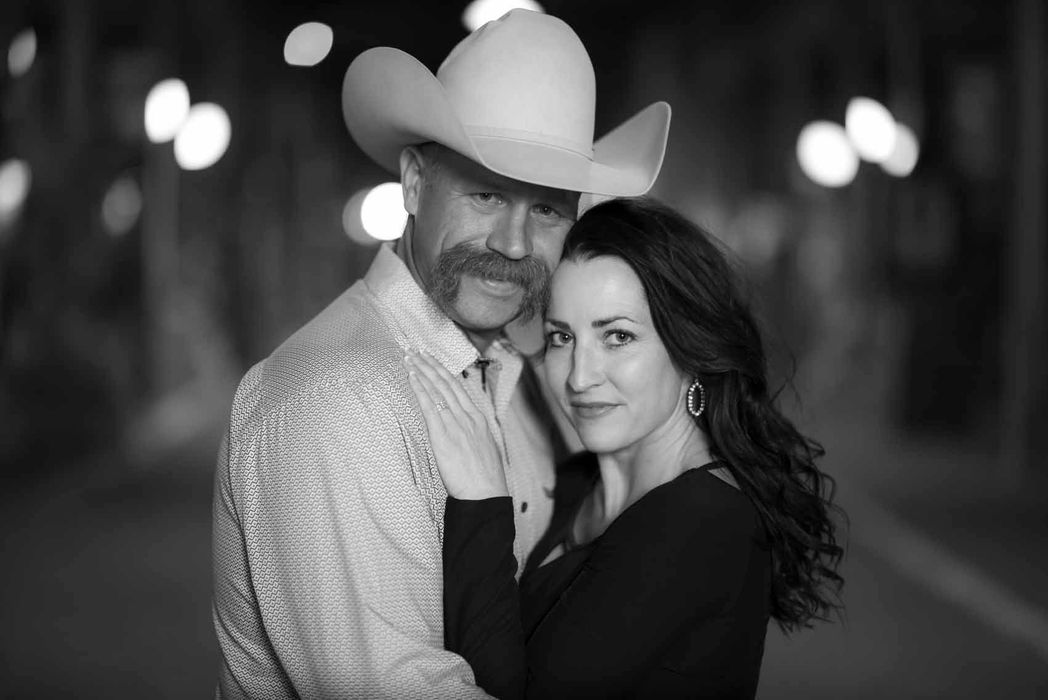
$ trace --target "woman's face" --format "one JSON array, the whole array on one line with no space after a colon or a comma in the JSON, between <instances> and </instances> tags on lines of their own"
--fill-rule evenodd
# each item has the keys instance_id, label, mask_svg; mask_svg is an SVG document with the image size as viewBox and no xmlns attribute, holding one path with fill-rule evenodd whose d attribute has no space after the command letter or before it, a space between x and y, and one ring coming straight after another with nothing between
<instances>
[{"instance_id":1,"label":"woman's face","mask_svg":"<svg viewBox=\"0 0 1048 700\"><path fill-rule=\"evenodd\" d=\"M655 329L642 284L630 266L618 257L602 256L586 260L561 262L553 275L550 302L545 324L546 344L545 370L558 404L573 423L586 449L598 453L611 453L655 438L686 409L684 401L690 379L676 368Z\"/></svg>"}]
</instances>

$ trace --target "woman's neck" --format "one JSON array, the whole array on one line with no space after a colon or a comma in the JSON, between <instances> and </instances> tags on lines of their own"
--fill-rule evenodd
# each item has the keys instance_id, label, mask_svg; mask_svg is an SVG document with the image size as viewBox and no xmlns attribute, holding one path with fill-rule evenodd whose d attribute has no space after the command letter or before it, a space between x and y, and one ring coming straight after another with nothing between
<instances>
[{"instance_id":1,"label":"woman's neck","mask_svg":"<svg viewBox=\"0 0 1048 700\"><path fill-rule=\"evenodd\" d=\"M674 479L686 470L706 464L711 458L708 439L687 413L675 414L668 423L658 428L642 440L616 452L597 454L600 471L600 482L595 492L592 514L594 519L593 526L601 532L621 513L651 490Z\"/></svg>"}]
</instances>

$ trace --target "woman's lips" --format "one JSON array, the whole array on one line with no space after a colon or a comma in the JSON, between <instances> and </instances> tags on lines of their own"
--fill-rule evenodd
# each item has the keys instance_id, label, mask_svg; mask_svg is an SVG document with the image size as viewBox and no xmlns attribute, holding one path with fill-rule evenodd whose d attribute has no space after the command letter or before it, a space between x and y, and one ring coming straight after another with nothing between
<instances>
[{"instance_id":1,"label":"woman's lips","mask_svg":"<svg viewBox=\"0 0 1048 700\"><path fill-rule=\"evenodd\" d=\"M587 419L594 419L605 415L617 407L619 404L599 402L572 402L571 405L574 415L580 418Z\"/></svg>"}]
</instances>

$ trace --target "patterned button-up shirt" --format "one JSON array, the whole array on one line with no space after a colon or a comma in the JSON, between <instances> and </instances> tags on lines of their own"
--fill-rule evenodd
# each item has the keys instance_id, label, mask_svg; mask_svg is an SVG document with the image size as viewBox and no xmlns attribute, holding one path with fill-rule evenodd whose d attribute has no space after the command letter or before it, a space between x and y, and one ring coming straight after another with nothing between
<instances>
[{"instance_id":1,"label":"patterned button-up shirt","mask_svg":"<svg viewBox=\"0 0 1048 700\"><path fill-rule=\"evenodd\" d=\"M495 360L482 376L474 364L479 354L463 333L431 302L393 251L383 246L365 276L243 378L234 399L228 434L219 456L215 484L213 550L215 627L222 655L218 693L219 697L286 698L291 697L483 697L465 660L443 649L442 572L441 541L446 493L433 458L423 420L401 361L407 348L427 350L458 377L486 416L499 445L516 516L515 552L520 566L550 521L557 436L532 368L508 341L496 341L484 355Z\"/></svg>"}]
</instances>

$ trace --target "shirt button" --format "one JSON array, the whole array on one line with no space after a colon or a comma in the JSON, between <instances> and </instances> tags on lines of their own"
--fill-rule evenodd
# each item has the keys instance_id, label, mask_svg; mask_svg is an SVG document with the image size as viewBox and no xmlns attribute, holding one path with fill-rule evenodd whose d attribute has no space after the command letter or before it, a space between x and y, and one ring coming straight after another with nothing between
<instances>
[{"instance_id":1,"label":"shirt button","mask_svg":"<svg viewBox=\"0 0 1048 700\"><path fill-rule=\"evenodd\" d=\"M521 503L521 512L524 513L527 511L528 507L528 503L525 501Z\"/></svg>"}]
</instances>

